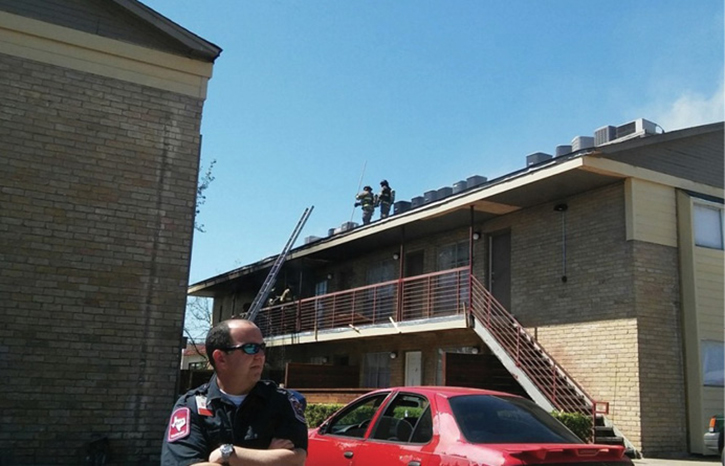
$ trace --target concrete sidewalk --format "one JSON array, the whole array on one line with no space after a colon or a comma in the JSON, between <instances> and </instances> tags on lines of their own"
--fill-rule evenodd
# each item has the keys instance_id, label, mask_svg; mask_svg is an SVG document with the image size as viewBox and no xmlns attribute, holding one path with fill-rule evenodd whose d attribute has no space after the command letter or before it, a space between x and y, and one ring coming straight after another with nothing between
<instances>
[{"instance_id":1,"label":"concrete sidewalk","mask_svg":"<svg viewBox=\"0 0 725 466\"><path fill-rule=\"evenodd\" d=\"M635 466L717 466L721 464L719 456L693 456L689 457L672 459L650 458L637 459L633 460Z\"/></svg>"}]
</instances>

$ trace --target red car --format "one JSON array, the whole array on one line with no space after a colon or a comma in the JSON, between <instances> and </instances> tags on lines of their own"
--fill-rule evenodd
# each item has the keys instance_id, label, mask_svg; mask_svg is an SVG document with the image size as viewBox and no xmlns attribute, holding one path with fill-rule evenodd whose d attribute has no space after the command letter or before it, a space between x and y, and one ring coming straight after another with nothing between
<instances>
[{"instance_id":1,"label":"red car","mask_svg":"<svg viewBox=\"0 0 725 466\"><path fill-rule=\"evenodd\" d=\"M383 466L394 465L417 466L502 466L532 464L565 464L569 466L596 462L598 466L632 466L631 460L624 455L624 447L617 446L586 444L539 406L524 398L500 392L465 388L429 387L402 387L376 390L351 402L309 433L307 466Z\"/></svg>"}]
</instances>

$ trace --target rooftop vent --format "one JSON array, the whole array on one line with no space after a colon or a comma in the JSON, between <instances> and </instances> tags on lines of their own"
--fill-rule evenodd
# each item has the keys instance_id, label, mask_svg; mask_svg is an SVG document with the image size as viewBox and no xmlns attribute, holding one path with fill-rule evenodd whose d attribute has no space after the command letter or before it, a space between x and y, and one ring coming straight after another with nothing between
<instances>
[{"instance_id":1,"label":"rooftop vent","mask_svg":"<svg viewBox=\"0 0 725 466\"><path fill-rule=\"evenodd\" d=\"M316 236L306 236L304 240L304 244L307 244L315 242L323 238Z\"/></svg>"},{"instance_id":2,"label":"rooftop vent","mask_svg":"<svg viewBox=\"0 0 725 466\"><path fill-rule=\"evenodd\" d=\"M535 164L549 160L552 158L552 155L541 152L537 152L526 156L526 165L527 167Z\"/></svg>"}]
</instances>

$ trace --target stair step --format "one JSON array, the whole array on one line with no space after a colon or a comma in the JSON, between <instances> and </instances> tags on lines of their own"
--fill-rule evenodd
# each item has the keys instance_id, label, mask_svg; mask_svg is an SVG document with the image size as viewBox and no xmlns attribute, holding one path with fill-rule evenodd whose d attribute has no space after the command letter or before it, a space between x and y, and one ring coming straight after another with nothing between
<instances>
[{"instance_id":1,"label":"stair step","mask_svg":"<svg viewBox=\"0 0 725 466\"><path fill-rule=\"evenodd\" d=\"M599 426L595 425L595 435L598 437L616 437L616 435L613 427Z\"/></svg>"},{"instance_id":2,"label":"stair step","mask_svg":"<svg viewBox=\"0 0 725 466\"><path fill-rule=\"evenodd\" d=\"M595 443L601 444L612 445L624 445L624 441L622 437L615 436L613 437L604 437L596 436L595 439Z\"/></svg>"}]
</instances>

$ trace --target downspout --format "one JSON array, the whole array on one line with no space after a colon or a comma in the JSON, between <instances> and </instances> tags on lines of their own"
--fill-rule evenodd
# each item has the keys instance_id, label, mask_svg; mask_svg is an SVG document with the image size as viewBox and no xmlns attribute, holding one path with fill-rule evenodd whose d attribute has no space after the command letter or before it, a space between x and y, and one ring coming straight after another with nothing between
<instances>
[{"instance_id":1,"label":"downspout","mask_svg":"<svg viewBox=\"0 0 725 466\"><path fill-rule=\"evenodd\" d=\"M396 321L398 322L402 321L403 295L403 284L405 261L405 228L404 224L401 228L401 238L400 242L398 263L399 267L399 272L397 296L397 300Z\"/></svg>"},{"instance_id":2,"label":"downspout","mask_svg":"<svg viewBox=\"0 0 725 466\"><path fill-rule=\"evenodd\" d=\"M466 322L468 327L473 327L472 312L472 298L473 276L473 267L474 249L473 245L474 239L474 208L472 204L470 207L469 242L469 259L468 294L468 305L466 308Z\"/></svg>"}]
</instances>

